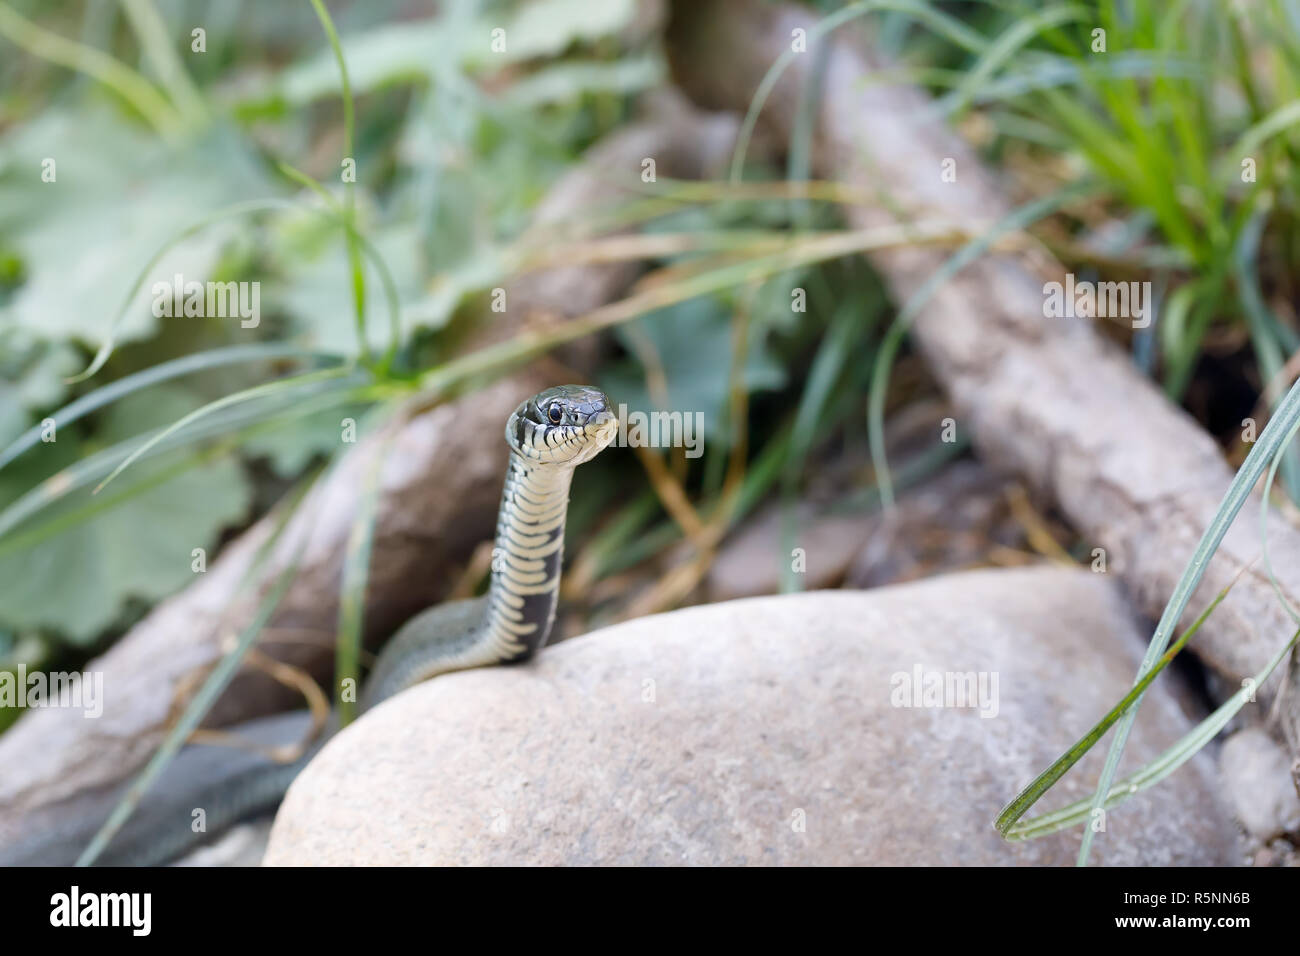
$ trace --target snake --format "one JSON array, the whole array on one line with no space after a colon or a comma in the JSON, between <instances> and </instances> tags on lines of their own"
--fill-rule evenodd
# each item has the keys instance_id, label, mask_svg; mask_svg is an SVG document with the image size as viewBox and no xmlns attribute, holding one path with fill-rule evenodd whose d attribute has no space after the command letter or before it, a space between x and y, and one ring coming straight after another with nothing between
<instances>
[{"instance_id":1,"label":"snake","mask_svg":"<svg viewBox=\"0 0 1300 956\"><path fill-rule=\"evenodd\" d=\"M496 524L489 588L482 597L440 603L412 617L387 641L363 686L359 710L363 713L412 686L452 671L527 661L547 642L556 616L570 487L575 469L601 452L615 437L619 422L605 393L591 386L565 385L549 388L520 403L506 421L505 438L510 451ZM332 713L323 732L292 761L278 762L266 753L309 737L313 719L307 710L246 721L230 731L256 750L189 744L178 753L95 861L100 865L159 865L174 859L246 819L271 812L279 805L293 780L339 729L338 711ZM126 789L126 785L59 808L60 818L31 827L20 840L0 849L0 865L69 865L74 863ZM203 827L193 824L201 808Z\"/></svg>"}]
</instances>

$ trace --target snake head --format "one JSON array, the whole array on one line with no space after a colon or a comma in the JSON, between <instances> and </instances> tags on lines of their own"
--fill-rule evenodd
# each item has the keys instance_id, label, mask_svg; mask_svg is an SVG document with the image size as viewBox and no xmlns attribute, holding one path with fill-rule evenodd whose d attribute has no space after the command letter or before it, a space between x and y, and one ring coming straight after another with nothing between
<instances>
[{"instance_id":1,"label":"snake head","mask_svg":"<svg viewBox=\"0 0 1300 956\"><path fill-rule=\"evenodd\" d=\"M607 396L599 390L590 386L564 385L547 389L520 404L511 416L506 426L506 440L515 451L529 460L562 465L575 466L590 460L610 443L617 433L618 419Z\"/></svg>"}]
</instances>

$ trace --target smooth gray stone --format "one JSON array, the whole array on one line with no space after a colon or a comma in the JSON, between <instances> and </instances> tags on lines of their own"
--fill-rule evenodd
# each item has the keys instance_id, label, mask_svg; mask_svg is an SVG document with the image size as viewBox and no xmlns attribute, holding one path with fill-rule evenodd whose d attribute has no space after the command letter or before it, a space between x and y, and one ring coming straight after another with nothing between
<instances>
[{"instance_id":1,"label":"smooth gray stone","mask_svg":"<svg viewBox=\"0 0 1300 956\"><path fill-rule=\"evenodd\" d=\"M1144 641L1105 575L1053 568L963 573L874 591L823 591L705 605L622 623L546 650L531 664L444 675L386 701L330 741L292 786L273 827L265 863L296 865L369 864L1073 864L1080 839L1077 830L1026 843L1006 843L991 826L1001 806L1098 720L1130 687ZM1221 865L1241 862L1234 825L1217 789L1213 760L1203 753L1160 785L1109 811L1092 860L1113 865ZM997 714L985 719L974 709L903 707L891 704L895 679L919 666L925 671L997 673ZM1126 752L1121 774L1153 757L1193 726L1168 690L1168 673L1149 690ZM1034 813L1089 795L1104 755L1102 745L1069 774Z\"/></svg>"}]
</instances>

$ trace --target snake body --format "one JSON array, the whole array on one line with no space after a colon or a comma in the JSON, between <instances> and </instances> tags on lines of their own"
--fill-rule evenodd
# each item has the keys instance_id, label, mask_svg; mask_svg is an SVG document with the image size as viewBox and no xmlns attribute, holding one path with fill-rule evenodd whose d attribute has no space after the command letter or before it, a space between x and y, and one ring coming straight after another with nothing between
<instances>
[{"instance_id":1,"label":"snake body","mask_svg":"<svg viewBox=\"0 0 1300 956\"><path fill-rule=\"evenodd\" d=\"M528 659L545 643L553 624L557 604L569 490L575 468L598 454L614 438L618 422L604 393L586 386L557 386L523 401L509 417L504 434L511 451L497 521L490 588L484 597L436 605L408 621L385 646L362 692L363 711L422 681L446 672ZM279 763L255 753L200 746L187 747L178 755L96 862L109 865L154 865L165 862L247 818L277 807L291 782L338 726L333 715L326 733L293 763ZM126 788L126 784L89 800L93 805L61 807L60 818L0 850L0 865L71 865ZM288 746L307 735L312 720L306 711L255 720L234 729L235 734L264 748ZM203 808L206 830L195 834L192 824L194 808Z\"/></svg>"}]
</instances>

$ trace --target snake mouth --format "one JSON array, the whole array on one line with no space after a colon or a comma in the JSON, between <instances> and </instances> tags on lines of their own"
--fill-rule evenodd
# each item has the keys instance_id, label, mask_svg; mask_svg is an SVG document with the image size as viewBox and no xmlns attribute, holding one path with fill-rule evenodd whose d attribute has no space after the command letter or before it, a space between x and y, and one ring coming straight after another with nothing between
<instances>
[{"instance_id":1,"label":"snake mouth","mask_svg":"<svg viewBox=\"0 0 1300 956\"><path fill-rule=\"evenodd\" d=\"M518 453L531 460L559 465L575 466L589 461L612 442L618 432L619 422L608 398L601 390L589 386L563 385L546 390L519 405L507 426L506 439Z\"/></svg>"},{"instance_id":2,"label":"snake mouth","mask_svg":"<svg viewBox=\"0 0 1300 956\"><path fill-rule=\"evenodd\" d=\"M573 464L584 463L591 460L612 442L618 433L619 423L617 415L610 410L606 409L594 413L585 425L587 440L587 447L581 450L573 460Z\"/></svg>"}]
</instances>

